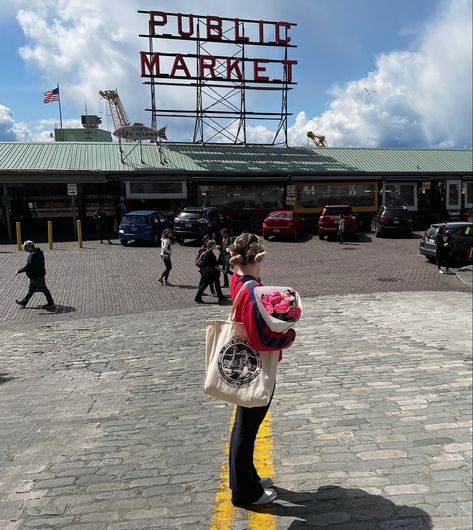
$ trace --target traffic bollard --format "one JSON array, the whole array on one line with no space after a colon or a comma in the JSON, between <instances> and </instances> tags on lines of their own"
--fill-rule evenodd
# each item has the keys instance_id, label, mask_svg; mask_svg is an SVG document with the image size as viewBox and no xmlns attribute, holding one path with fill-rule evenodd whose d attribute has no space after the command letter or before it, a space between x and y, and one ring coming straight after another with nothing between
<instances>
[{"instance_id":1,"label":"traffic bollard","mask_svg":"<svg viewBox=\"0 0 473 530\"><path fill-rule=\"evenodd\" d=\"M53 248L53 236L52 225L52 221L48 221L48 239L49 249L52 250Z\"/></svg>"},{"instance_id":2,"label":"traffic bollard","mask_svg":"<svg viewBox=\"0 0 473 530\"><path fill-rule=\"evenodd\" d=\"M77 225L77 234L78 238L79 248L83 248L82 230L81 225L81 220L79 219L76 221Z\"/></svg>"},{"instance_id":3,"label":"traffic bollard","mask_svg":"<svg viewBox=\"0 0 473 530\"><path fill-rule=\"evenodd\" d=\"M17 246L19 251L23 250L22 249L21 232L21 224L20 222L16 222L16 228Z\"/></svg>"}]
</instances>

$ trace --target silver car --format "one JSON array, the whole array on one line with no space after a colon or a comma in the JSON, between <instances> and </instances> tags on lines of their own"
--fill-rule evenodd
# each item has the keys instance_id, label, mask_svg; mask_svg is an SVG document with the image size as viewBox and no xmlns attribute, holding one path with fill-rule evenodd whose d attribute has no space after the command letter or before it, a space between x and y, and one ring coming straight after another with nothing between
<instances>
[{"instance_id":1,"label":"silver car","mask_svg":"<svg viewBox=\"0 0 473 530\"><path fill-rule=\"evenodd\" d=\"M449 264L453 267L459 267L472 261L473 257L473 223L465 222L452 222L448 223L438 223L432 224L428 230L424 234L419 246L419 252L427 258L427 260L434 262L436 259L436 238L438 231L441 226L448 228L451 238L449 258Z\"/></svg>"}]
</instances>

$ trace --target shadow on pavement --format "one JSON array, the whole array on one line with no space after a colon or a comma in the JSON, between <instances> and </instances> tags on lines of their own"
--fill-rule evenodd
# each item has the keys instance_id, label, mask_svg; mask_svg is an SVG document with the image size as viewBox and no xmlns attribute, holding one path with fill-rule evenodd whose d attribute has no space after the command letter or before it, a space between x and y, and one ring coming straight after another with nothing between
<instances>
[{"instance_id":1,"label":"shadow on pavement","mask_svg":"<svg viewBox=\"0 0 473 530\"><path fill-rule=\"evenodd\" d=\"M312 527L323 528L330 528L334 525L341 525L345 528L361 529L365 526L372 529L374 524L378 530L432 530L433 526L430 515L419 508L403 505L398 505L380 495L373 495L361 489L348 489L332 485L321 486L317 491L304 491L296 492L277 487L278 499L291 504L285 505L276 502L271 505L247 508L251 511L262 513L269 513L275 516L297 518L288 528L292 529Z\"/></svg>"},{"instance_id":2,"label":"shadow on pavement","mask_svg":"<svg viewBox=\"0 0 473 530\"><path fill-rule=\"evenodd\" d=\"M16 378L12 377L14 376L9 376L9 374L0 372L0 385L8 382Z\"/></svg>"},{"instance_id":3,"label":"shadow on pavement","mask_svg":"<svg viewBox=\"0 0 473 530\"><path fill-rule=\"evenodd\" d=\"M60 304L56 304L53 308L49 309L47 309L41 306L33 306L28 309L31 309L42 310L46 312L43 314L56 314L71 313L77 311L76 307L62 305Z\"/></svg>"}]
</instances>

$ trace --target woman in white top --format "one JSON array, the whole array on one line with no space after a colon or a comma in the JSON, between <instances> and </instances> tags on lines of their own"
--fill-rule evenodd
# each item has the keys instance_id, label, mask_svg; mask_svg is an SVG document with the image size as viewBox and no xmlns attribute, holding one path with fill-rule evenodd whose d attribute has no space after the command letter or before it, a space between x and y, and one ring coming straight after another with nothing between
<instances>
[{"instance_id":1,"label":"woman in white top","mask_svg":"<svg viewBox=\"0 0 473 530\"><path fill-rule=\"evenodd\" d=\"M172 233L172 229L165 229L161 235L161 257L165 265L165 269L160 277L157 281L162 285L169 285L168 279L172 266L171 260L172 246L171 241Z\"/></svg>"}]
</instances>

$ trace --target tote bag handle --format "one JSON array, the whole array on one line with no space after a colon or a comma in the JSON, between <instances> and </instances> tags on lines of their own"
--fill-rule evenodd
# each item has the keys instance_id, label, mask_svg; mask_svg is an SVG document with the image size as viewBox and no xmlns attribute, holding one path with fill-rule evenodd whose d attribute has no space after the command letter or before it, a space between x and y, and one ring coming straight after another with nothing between
<instances>
[{"instance_id":1,"label":"tote bag handle","mask_svg":"<svg viewBox=\"0 0 473 530\"><path fill-rule=\"evenodd\" d=\"M251 282L255 280L248 280L250 281L246 281L240 289L235 298L233 302L233 307L232 311L229 315L227 321L234 321L234 318L238 300L240 296L240 295L247 285L251 283Z\"/></svg>"}]
</instances>

